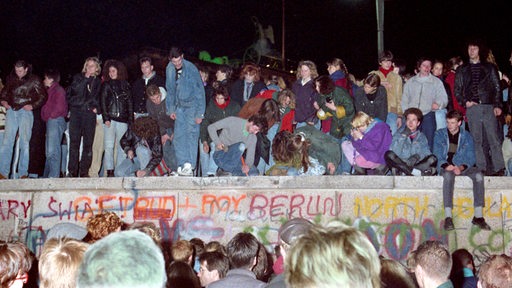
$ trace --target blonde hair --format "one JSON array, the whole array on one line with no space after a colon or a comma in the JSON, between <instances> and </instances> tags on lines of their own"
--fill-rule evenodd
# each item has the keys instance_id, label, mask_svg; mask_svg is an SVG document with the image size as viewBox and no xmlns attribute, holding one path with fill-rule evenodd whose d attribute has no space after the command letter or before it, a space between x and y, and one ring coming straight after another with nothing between
<instances>
[{"instance_id":1,"label":"blonde hair","mask_svg":"<svg viewBox=\"0 0 512 288\"><path fill-rule=\"evenodd\" d=\"M449 277L452 265L452 260L451 255L446 245L438 241L429 240L422 243L418 248L415 253L414 258L416 267L415 269L417 274L417 265L421 266L425 273L429 278L444 282Z\"/></svg>"},{"instance_id":2,"label":"blonde hair","mask_svg":"<svg viewBox=\"0 0 512 288\"><path fill-rule=\"evenodd\" d=\"M374 121L374 120L372 117L365 113L361 111L357 112L351 122L351 124L353 128L357 128L365 125L369 125L370 123Z\"/></svg>"},{"instance_id":3,"label":"blonde hair","mask_svg":"<svg viewBox=\"0 0 512 288\"><path fill-rule=\"evenodd\" d=\"M83 66L82 73L86 73L87 71L86 66L87 68L87 62L91 61L95 62L96 66L96 71L94 74L94 76L96 76L100 75L101 71L101 62L98 57L88 57L85 61Z\"/></svg>"},{"instance_id":4,"label":"blonde hair","mask_svg":"<svg viewBox=\"0 0 512 288\"><path fill-rule=\"evenodd\" d=\"M76 287L76 278L78 269L81 263L86 250L89 246L87 243L77 240L69 238L52 238L47 240L43 247L39 260L38 269L39 267L40 288L69 288Z\"/></svg>"},{"instance_id":5,"label":"blonde hair","mask_svg":"<svg viewBox=\"0 0 512 288\"><path fill-rule=\"evenodd\" d=\"M298 239L287 254L285 266L285 279L288 287L357 287L380 288L380 263L376 250L365 235L353 227L342 227L335 224L327 228L315 227L307 234Z\"/></svg>"},{"instance_id":6,"label":"blonde hair","mask_svg":"<svg viewBox=\"0 0 512 288\"><path fill-rule=\"evenodd\" d=\"M171 253L172 257L174 261L182 261L188 263L189 263L190 257L193 255L194 249L193 245L188 241L186 240L180 240L174 243L173 242Z\"/></svg>"},{"instance_id":7,"label":"blonde hair","mask_svg":"<svg viewBox=\"0 0 512 288\"><path fill-rule=\"evenodd\" d=\"M502 254L503 255L493 255L488 258L484 262L480 267L479 274L479 281L483 288L490 288L511 287L512 283L512 258L506 255Z\"/></svg>"},{"instance_id":8,"label":"blonde hair","mask_svg":"<svg viewBox=\"0 0 512 288\"><path fill-rule=\"evenodd\" d=\"M302 66L306 66L310 69L311 75L311 79L314 79L318 77L319 76L316 65L315 63L309 60L302 60L304 61L300 61L297 70L297 79L301 79L301 75L300 70Z\"/></svg>"},{"instance_id":9,"label":"blonde hair","mask_svg":"<svg viewBox=\"0 0 512 288\"><path fill-rule=\"evenodd\" d=\"M88 232L91 238L90 243L93 243L110 234L117 231L122 226L122 222L118 216L114 212L106 211L108 212L103 212L92 217L88 219L87 228Z\"/></svg>"}]
</instances>

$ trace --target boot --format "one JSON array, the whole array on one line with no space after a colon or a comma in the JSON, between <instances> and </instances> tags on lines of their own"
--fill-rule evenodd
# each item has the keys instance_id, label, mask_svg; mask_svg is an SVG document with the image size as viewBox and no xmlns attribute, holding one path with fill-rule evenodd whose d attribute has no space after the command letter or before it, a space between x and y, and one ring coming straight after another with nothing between
<instances>
[{"instance_id":1,"label":"boot","mask_svg":"<svg viewBox=\"0 0 512 288\"><path fill-rule=\"evenodd\" d=\"M354 170L354 175L367 175L367 172L365 168L360 167L356 165L353 166Z\"/></svg>"},{"instance_id":2,"label":"boot","mask_svg":"<svg viewBox=\"0 0 512 288\"><path fill-rule=\"evenodd\" d=\"M392 168L396 168L397 172L401 172L408 176L409 176L413 175L411 174L412 168L411 168L400 158L392 151L390 150L385 153L385 160L388 166Z\"/></svg>"},{"instance_id":3,"label":"boot","mask_svg":"<svg viewBox=\"0 0 512 288\"><path fill-rule=\"evenodd\" d=\"M114 172L114 170L107 170L107 177L115 177Z\"/></svg>"},{"instance_id":4,"label":"boot","mask_svg":"<svg viewBox=\"0 0 512 288\"><path fill-rule=\"evenodd\" d=\"M374 169L374 175L386 175L388 173L389 169L390 168L386 165L383 164L378 166Z\"/></svg>"}]
</instances>

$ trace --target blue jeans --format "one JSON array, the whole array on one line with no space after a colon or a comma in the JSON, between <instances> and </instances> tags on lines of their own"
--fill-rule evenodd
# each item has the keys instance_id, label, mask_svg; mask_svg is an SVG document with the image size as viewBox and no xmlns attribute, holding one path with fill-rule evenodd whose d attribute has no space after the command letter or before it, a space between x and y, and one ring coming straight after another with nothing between
<instances>
[{"instance_id":1,"label":"blue jeans","mask_svg":"<svg viewBox=\"0 0 512 288\"><path fill-rule=\"evenodd\" d=\"M303 126L310 125L307 122L298 122L296 126L296 128L305 127ZM313 126L317 129L320 130L321 128L321 121L317 121Z\"/></svg>"},{"instance_id":2,"label":"blue jeans","mask_svg":"<svg viewBox=\"0 0 512 288\"><path fill-rule=\"evenodd\" d=\"M168 168L169 168L173 171L177 171L177 164L175 152L174 148L173 141L168 141L162 146L163 152L163 158ZM171 128L167 128L166 131L167 135L171 136L173 133L173 129Z\"/></svg>"},{"instance_id":3,"label":"blue jeans","mask_svg":"<svg viewBox=\"0 0 512 288\"><path fill-rule=\"evenodd\" d=\"M67 125L63 116L55 119L48 119L46 126L47 127L46 134L46 158L45 167L43 175L44 178L59 178L60 174L61 166L61 156L62 150L61 145L63 134L66 129Z\"/></svg>"},{"instance_id":4,"label":"blue jeans","mask_svg":"<svg viewBox=\"0 0 512 288\"><path fill-rule=\"evenodd\" d=\"M512 176L512 158L510 160L509 158L507 162L508 176Z\"/></svg>"},{"instance_id":5,"label":"blue jeans","mask_svg":"<svg viewBox=\"0 0 512 288\"><path fill-rule=\"evenodd\" d=\"M210 148L210 152L208 153L204 152L203 147L203 145L199 139L200 162L201 164L201 173L203 177L210 175L215 175L218 167L213 158L213 155L216 148L214 143L210 142L209 146Z\"/></svg>"},{"instance_id":6,"label":"blue jeans","mask_svg":"<svg viewBox=\"0 0 512 288\"><path fill-rule=\"evenodd\" d=\"M259 162L257 167L259 171L260 171L262 175L265 175L266 171L275 164L274 160L272 156L272 145L271 145L270 144L269 155L269 164L265 163L265 161L261 158ZM272 144L273 140L278 131L279 125L279 123L275 123L273 126L268 129L267 136L271 144Z\"/></svg>"},{"instance_id":7,"label":"blue jeans","mask_svg":"<svg viewBox=\"0 0 512 288\"><path fill-rule=\"evenodd\" d=\"M436 130L446 128L446 118L447 110L445 109L435 110L436 126Z\"/></svg>"},{"instance_id":8,"label":"blue jeans","mask_svg":"<svg viewBox=\"0 0 512 288\"><path fill-rule=\"evenodd\" d=\"M149 162L151 158L152 154L150 149L142 145L138 145L136 149L135 154L136 155L133 159L133 161L125 157L117 166L114 172L116 177L129 177L136 176L135 171L145 169ZM149 172L145 175L149 177Z\"/></svg>"},{"instance_id":9,"label":"blue jeans","mask_svg":"<svg viewBox=\"0 0 512 288\"><path fill-rule=\"evenodd\" d=\"M349 160L344 154L342 151L341 155L340 164L339 162L335 175L351 174L352 166ZM340 146L340 151L341 149L341 145L344 141L348 141L349 140L348 136L345 136L340 139L336 139L338 142Z\"/></svg>"},{"instance_id":10,"label":"blue jeans","mask_svg":"<svg viewBox=\"0 0 512 288\"><path fill-rule=\"evenodd\" d=\"M8 177L11 169L10 169L16 136L19 129L20 155L18 165L18 176L28 176L29 154L29 145L32 132L33 120L33 115L32 111L21 110L15 111L9 108L6 112L6 120L4 137L0 147L0 172L3 176ZM12 171L14 175L17 171Z\"/></svg>"},{"instance_id":11,"label":"blue jeans","mask_svg":"<svg viewBox=\"0 0 512 288\"><path fill-rule=\"evenodd\" d=\"M182 167L186 163L190 163L194 169L197 161L197 142L199 138L200 125L195 123L194 112L195 114L195 108L178 108L176 111L176 117L174 129L174 140L173 140L176 156L178 166Z\"/></svg>"},{"instance_id":12,"label":"blue jeans","mask_svg":"<svg viewBox=\"0 0 512 288\"><path fill-rule=\"evenodd\" d=\"M111 119L110 128L103 124L104 132L104 159L103 164L105 170L113 170L115 166L114 155L114 149L117 145L117 163L123 161L126 157L119 144L120 140L127 130L129 124L112 120Z\"/></svg>"},{"instance_id":13,"label":"blue jeans","mask_svg":"<svg viewBox=\"0 0 512 288\"><path fill-rule=\"evenodd\" d=\"M460 176L467 176L471 178L473 183L473 189L474 207L484 207L485 196L484 185L484 177L482 173L478 168L473 166L474 167L469 167L460 174ZM451 171L447 171L441 168L441 173L439 174L443 176L443 202L445 207L453 208L453 200L454 184L456 175Z\"/></svg>"},{"instance_id":14,"label":"blue jeans","mask_svg":"<svg viewBox=\"0 0 512 288\"><path fill-rule=\"evenodd\" d=\"M242 171L241 157L245 149L245 145L241 142L233 144L228 147L228 151L224 153L224 150L218 150L214 152L213 158L218 167L227 172L231 172L233 176L247 176ZM253 165L248 173L249 176L259 175L258 169L255 167Z\"/></svg>"},{"instance_id":15,"label":"blue jeans","mask_svg":"<svg viewBox=\"0 0 512 288\"><path fill-rule=\"evenodd\" d=\"M390 112L387 115L386 122L387 123L391 130L391 134L394 135L398 128L396 123L398 118L398 115L395 113Z\"/></svg>"},{"instance_id":16,"label":"blue jeans","mask_svg":"<svg viewBox=\"0 0 512 288\"><path fill-rule=\"evenodd\" d=\"M423 116L423 120L420 125L419 129L426 137L428 141L430 151L433 152L434 136L436 129L436 114L433 110Z\"/></svg>"}]
</instances>

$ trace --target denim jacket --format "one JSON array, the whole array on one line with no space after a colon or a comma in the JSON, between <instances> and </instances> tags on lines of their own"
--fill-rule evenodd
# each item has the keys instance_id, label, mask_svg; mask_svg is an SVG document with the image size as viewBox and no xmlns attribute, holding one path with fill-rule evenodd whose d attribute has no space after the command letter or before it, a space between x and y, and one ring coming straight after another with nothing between
<instances>
[{"instance_id":1,"label":"denim jacket","mask_svg":"<svg viewBox=\"0 0 512 288\"><path fill-rule=\"evenodd\" d=\"M193 118L202 118L205 111L205 93L203 83L197 68L194 64L184 59L183 58L182 71L182 76L176 81L176 69L172 63L168 63L166 70L166 87L167 93L166 104L167 114L170 115L174 113L179 108L188 108L193 109Z\"/></svg>"},{"instance_id":2,"label":"denim jacket","mask_svg":"<svg viewBox=\"0 0 512 288\"><path fill-rule=\"evenodd\" d=\"M411 141L409 137L410 131L404 124L401 129L394 134L390 148L394 152L402 159L407 159L416 154L418 154L421 160L427 156L432 154L429 148L428 141L426 137L423 133L419 131L416 137ZM409 131L409 133L406 132Z\"/></svg>"},{"instance_id":3,"label":"denim jacket","mask_svg":"<svg viewBox=\"0 0 512 288\"><path fill-rule=\"evenodd\" d=\"M452 161L453 164L459 166L464 164L470 167L474 166L476 162L474 144L473 139L470 133L461 128L459 136L457 149ZM447 128L436 130L434 138L434 149L433 153L438 159L437 165L438 165L437 169L440 171L441 166L447 162L449 143L448 132Z\"/></svg>"}]
</instances>

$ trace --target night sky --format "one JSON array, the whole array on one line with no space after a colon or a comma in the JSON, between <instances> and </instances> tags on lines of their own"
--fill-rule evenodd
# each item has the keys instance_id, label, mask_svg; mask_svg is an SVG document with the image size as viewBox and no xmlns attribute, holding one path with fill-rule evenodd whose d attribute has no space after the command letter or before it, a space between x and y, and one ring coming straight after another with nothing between
<instances>
[{"instance_id":1,"label":"night sky","mask_svg":"<svg viewBox=\"0 0 512 288\"><path fill-rule=\"evenodd\" d=\"M181 46L188 54L195 54L201 50L208 50L213 57L226 55L230 58L241 58L244 50L255 41L255 30L250 18L255 15L265 27L272 24L276 39L275 50L281 51L282 13L281 0L221 0L117 1L39 0L3 0L0 4L0 75L4 78L11 70L16 59L25 59L34 64L35 73L41 73L45 68L55 67L66 73L75 73L81 70L85 57L99 55L104 60L110 58L121 59L148 46L168 50L171 45ZM493 51L503 72L512 70L508 61L512 44L511 29L512 1L410 0L387 0L385 4L385 49L391 50L397 58L407 60L410 71L416 59L423 56L445 60L455 55L466 56L465 40L475 35L485 40ZM295 61L310 59L317 63L320 73L326 73L325 63L329 58L338 57L343 59L351 72L362 75L377 67L377 48L375 0L286 0L286 56Z\"/></svg>"}]
</instances>

